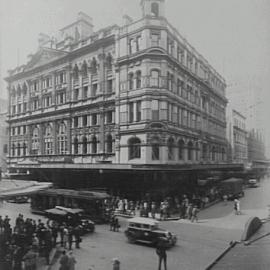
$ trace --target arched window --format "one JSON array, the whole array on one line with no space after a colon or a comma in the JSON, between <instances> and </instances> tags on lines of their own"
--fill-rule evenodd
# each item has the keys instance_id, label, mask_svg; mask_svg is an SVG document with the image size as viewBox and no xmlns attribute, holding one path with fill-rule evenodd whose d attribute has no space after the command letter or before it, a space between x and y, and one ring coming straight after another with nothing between
<instances>
[{"instance_id":1,"label":"arched window","mask_svg":"<svg viewBox=\"0 0 270 270\"><path fill-rule=\"evenodd\" d=\"M76 81L78 79L79 75L79 69L76 63L73 69L73 77Z\"/></svg>"},{"instance_id":2,"label":"arched window","mask_svg":"<svg viewBox=\"0 0 270 270\"><path fill-rule=\"evenodd\" d=\"M57 137L58 144L57 146L58 154L66 154L67 152L67 138L66 125L64 123L60 123L59 126Z\"/></svg>"},{"instance_id":3,"label":"arched window","mask_svg":"<svg viewBox=\"0 0 270 270\"><path fill-rule=\"evenodd\" d=\"M168 143L168 159L170 160L174 160L174 140L173 138L169 138Z\"/></svg>"},{"instance_id":4,"label":"arched window","mask_svg":"<svg viewBox=\"0 0 270 270\"><path fill-rule=\"evenodd\" d=\"M83 154L87 154L87 138L84 136L82 139L82 152Z\"/></svg>"},{"instance_id":5,"label":"arched window","mask_svg":"<svg viewBox=\"0 0 270 270\"><path fill-rule=\"evenodd\" d=\"M106 139L106 147L107 153L112 153L113 151L113 140L111 135L109 134Z\"/></svg>"},{"instance_id":6,"label":"arched window","mask_svg":"<svg viewBox=\"0 0 270 270\"><path fill-rule=\"evenodd\" d=\"M96 136L93 136L92 139L91 143L92 145L92 150L91 148L92 152L91 150L92 154L96 154L97 152L97 140Z\"/></svg>"},{"instance_id":7,"label":"arched window","mask_svg":"<svg viewBox=\"0 0 270 270\"><path fill-rule=\"evenodd\" d=\"M192 159L193 145L193 143L191 142L189 142L187 147L188 151L188 160L191 161Z\"/></svg>"},{"instance_id":8,"label":"arched window","mask_svg":"<svg viewBox=\"0 0 270 270\"><path fill-rule=\"evenodd\" d=\"M91 70L93 74L97 73L97 62L95 58L93 58L91 64Z\"/></svg>"},{"instance_id":9,"label":"arched window","mask_svg":"<svg viewBox=\"0 0 270 270\"><path fill-rule=\"evenodd\" d=\"M133 73L129 73L128 77L129 83L129 88L131 91L134 87L134 74Z\"/></svg>"},{"instance_id":10,"label":"arched window","mask_svg":"<svg viewBox=\"0 0 270 270\"><path fill-rule=\"evenodd\" d=\"M88 73L88 69L86 61L84 61L82 65L81 70L82 75L84 78L87 77Z\"/></svg>"},{"instance_id":11,"label":"arched window","mask_svg":"<svg viewBox=\"0 0 270 270\"><path fill-rule=\"evenodd\" d=\"M152 156L152 160L159 160L160 158L160 153L159 149L160 145L160 141L159 138L155 138L151 139L151 144Z\"/></svg>"},{"instance_id":12,"label":"arched window","mask_svg":"<svg viewBox=\"0 0 270 270\"><path fill-rule=\"evenodd\" d=\"M74 154L78 154L79 144L78 139L79 138L75 137L73 142L74 148Z\"/></svg>"},{"instance_id":13,"label":"arched window","mask_svg":"<svg viewBox=\"0 0 270 270\"><path fill-rule=\"evenodd\" d=\"M137 71L136 74L136 86L137 90L139 88L141 88L141 71Z\"/></svg>"},{"instance_id":14,"label":"arched window","mask_svg":"<svg viewBox=\"0 0 270 270\"><path fill-rule=\"evenodd\" d=\"M157 3L152 3L151 6L151 11L154 16L159 16L159 4Z\"/></svg>"},{"instance_id":15,"label":"arched window","mask_svg":"<svg viewBox=\"0 0 270 270\"><path fill-rule=\"evenodd\" d=\"M44 139L44 150L46 151L44 151L46 155L50 155L53 154L53 138L52 129L50 125L48 125L45 130Z\"/></svg>"},{"instance_id":16,"label":"arched window","mask_svg":"<svg viewBox=\"0 0 270 270\"><path fill-rule=\"evenodd\" d=\"M161 73L157 70L151 70L150 77L150 87L158 87L159 85L159 75Z\"/></svg>"},{"instance_id":17,"label":"arched window","mask_svg":"<svg viewBox=\"0 0 270 270\"><path fill-rule=\"evenodd\" d=\"M129 159L130 160L138 158L141 158L141 142L139 138L131 138L128 143L128 147Z\"/></svg>"},{"instance_id":18,"label":"arched window","mask_svg":"<svg viewBox=\"0 0 270 270\"><path fill-rule=\"evenodd\" d=\"M178 143L178 158L179 160L183 160L184 158L184 150L185 144L183 140L180 140Z\"/></svg>"}]
</instances>

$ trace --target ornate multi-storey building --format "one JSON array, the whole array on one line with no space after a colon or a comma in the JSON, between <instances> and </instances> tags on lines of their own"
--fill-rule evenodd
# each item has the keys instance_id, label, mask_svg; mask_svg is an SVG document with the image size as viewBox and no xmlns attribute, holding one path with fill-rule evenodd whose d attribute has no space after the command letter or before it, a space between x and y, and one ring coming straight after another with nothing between
<instances>
[{"instance_id":1,"label":"ornate multi-storey building","mask_svg":"<svg viewBox=\"0 0 270 270\"><path fill-rule=\"evenodd\" d=\"M235 109L234 110L230 104L227 108L227 136L230 146L231 151L231 155L228 155L228 159L233 162L238 163L242 163L246 165L247 165L248 159L248 147L247 138L246 121L246 117Z\"/></svg>"},{"instance_id":2,"label":"ornate multi-storey building","mask_svg":"<svg viewBox=\"0 0 270 270\"><path fill-rule=\"evenodd\" d=\"M9 94L9 112L8 119L10 135L9 144L9 160L11 167L33 169L98 169L101 173L107 168L123 170L138 166L154 165L159 166L167 164L180 166L182 164L213 164L226 163L226 127L225 110L227 102L225 95L225 81L209 64L178 32L165 18L165 0L141 0L141 7L143 15L141 19L134 22L126 16L124 25L120 27L115 25L94 32L91 18L80 12L77 21L60 30L60 38L51 38L43 34L40 39L40 47L37 53L31 56L28 63L11 71L7 79Z\"/></svg>"}]
</instances>

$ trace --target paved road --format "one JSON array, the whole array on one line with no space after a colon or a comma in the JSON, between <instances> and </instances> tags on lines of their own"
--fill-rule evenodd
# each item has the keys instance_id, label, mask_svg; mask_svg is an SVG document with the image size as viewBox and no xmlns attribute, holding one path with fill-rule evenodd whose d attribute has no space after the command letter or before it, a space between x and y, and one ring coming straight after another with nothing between
<instances>
[{"instance_id":1,"label":"paved road","mask_svg":"<svg viewBox=\"0 0 270 270\"><path fill-rule=\"evenodd\" d=\"M217 257L228 245L230 241L240 239L245 223L251 215L256 215L262 218L268 215L267 205L270 204L270 198L268 195L270 191L270 180L268 179L263 181L260 188L245 189L245 196L241 201L242 215L236 216L233 212L233 203L230 202L226 205L222 202L202 211L199 215L200 219L198 223L191 223L188 221L172 221L161 222L161 226L177 234L179 240L177 246L168 251L168 270L198 270L205 269L207 265ZM95 233L84 238L80 250L73 250L78 261L76 269L85 270L91 269L102 270L112 269L111 259L116 257L120 259L121 263L121 269L140 270L148 270L157 269L157 258L154 248L148 246L128 244L123 233L126 226L126 220L121 218L121 232L118 233L110 232L107 225L98 225ZM29 209L29 205L18 205L5 203L0 210L1 215L10 214L15 218L20 211L26 216L30 215ZM52 269L57 269L60 267L56 264ZM38 216L31 216L37 218Z\"/></svg>"}]
</instances>

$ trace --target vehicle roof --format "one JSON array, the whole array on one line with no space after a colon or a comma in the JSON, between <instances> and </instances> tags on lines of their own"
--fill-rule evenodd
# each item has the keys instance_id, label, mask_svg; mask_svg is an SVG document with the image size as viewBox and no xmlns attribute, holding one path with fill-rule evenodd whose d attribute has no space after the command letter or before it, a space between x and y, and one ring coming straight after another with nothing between
<instances>
[{"instance_id":1,"label":"vehicle roof","mask_svg":"<svg viewBox=\"0 0 270 270\"><path fill-rule=\"evenodd\" d=\"M234 177L227 179L223 181L220 182L222 183L226 183L231 182L229 183L234 182L243 182L243 179L239 178L232 178Z\"/></svg>"},{"instance_id":2,"label":"vehicle roof","mask_svg":"<svg viewBox=\"0 0 270 270\"><path fill-rule=\"evenodd\" d=\"M110 198L110 196L109 194L105 192L101 192L85 190L81 191L77 190L64 189L60 189L48 188L50 189L42 190L37 192L36 195L43 195L59 196L63 196L73 198L83 199L90 200L100 200Z\"/></svg>"},{"instance_id":3,"label":"vehicle roof","mask_svg":"<svg viewBox=\"0 0 270 270\"><path fill-rule=\"evenodd\" d=\"M132 223L139 223L146 224L151 226L158 225L159 223L158 221L150 218L136 217L132 218L127 220L129 221L127 222Z\"/></svg>"},{"instance_id":4,"label":"vehicle roof","mask_svg":"<svg viewBox=\"0 0 270 270\"><path fill-rule=\"evenodd\" d=\"M68 208L60 206L56 206L55 208L59 210L67 212L67 213L76 214L83 212L83 210L78 208L74 209L72 208Z\"/></svg>"},{"instance_id":5,"label":"vehicle roof","mask_svg":"<svg viewBox=\"0 0 270 270\"><path fill-rule=\"evenodd\" d=\"M64 216L68 213L64 211L56 208L52 208L54 209L49 209L44 211L49 214L60 215Z\"/></svg>"}]
</instances>

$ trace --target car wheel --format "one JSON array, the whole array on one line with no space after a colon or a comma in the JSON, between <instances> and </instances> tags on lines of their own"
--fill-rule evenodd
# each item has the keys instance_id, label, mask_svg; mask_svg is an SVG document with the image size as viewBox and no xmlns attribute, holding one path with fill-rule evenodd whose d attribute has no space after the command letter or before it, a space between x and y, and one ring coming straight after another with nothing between
<instances>
[{"instance_id":1,"label":"car wheel","mask_svg":"<svg viewBox=\"0 0 270 270\"><path fill-rule=\"evenodd\" d=\"M128 238L128 242L133 244L134 242L135 244L135 240L136 241L134 237L129 235Z\"/></svg>"}]
</instances>

